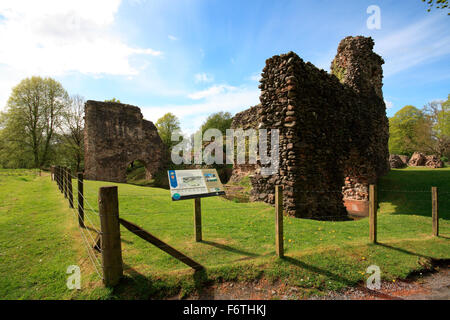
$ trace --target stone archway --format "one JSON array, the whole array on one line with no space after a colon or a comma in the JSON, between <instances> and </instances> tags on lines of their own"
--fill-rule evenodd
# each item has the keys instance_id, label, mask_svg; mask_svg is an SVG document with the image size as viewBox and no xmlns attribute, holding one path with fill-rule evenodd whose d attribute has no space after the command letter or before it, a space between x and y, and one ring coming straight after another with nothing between
<instances>
[{"instance_id":1,"label":"stone archway","mask_svg":"<svg viewBox=\"0 0 450 320\"><path fill-rule=\"evenodd\" d=\"M140 169L138 168L143 167L144 171L144 179L147 180L151 180L153 177L154 172L153 168L146 163L147 162L140 159L135 159L128 163L128 164L125 168L127 182L129 182L129 174L134 171ZM140 179L142 177L142 173L139 172L137 175ZM138 179L135 173L132 179Z\"/></svg>"},{"instance_id":2,"label":"stone archway","mask_svg":"<svg viewBox=\"0 0 450 320\"><path fill-rule=\"evenodd\" d=\"M146 171L146 178L149 179L166 164L167 151L166 147L159 136L156 128L152 122L143 119L142 113L138 107L114 102L101 102L89 100L85 105L85 128L84 132L85 152L85 179L118 182L126 182L126 168L131 161L138 159L145 163Z\"/></svg>"}]
</instances>

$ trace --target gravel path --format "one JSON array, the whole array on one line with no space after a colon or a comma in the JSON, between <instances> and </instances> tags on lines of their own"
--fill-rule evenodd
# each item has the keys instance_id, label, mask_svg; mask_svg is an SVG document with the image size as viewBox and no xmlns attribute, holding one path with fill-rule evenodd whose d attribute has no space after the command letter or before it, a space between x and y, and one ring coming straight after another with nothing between
<instances>
[{"instance_id":1,"label":"gravel path","mask_svg":"<svg viewBox=\"0 0 450 320\"><path fill-rule=\"evenodd\" d=\"M341 292L331 292L324 296L308 298L312 300L422 300L450 300L450 265L446 265L436 268L436 272L430 273L418 274L413 278L406 280L400 280L393 282L382 282L380 290L370 290L364 287L358 287L350 288ZM268 300L272 299L291 300L301 299L303 289L289 286L279 282L274 284L270 283L265 280L261 280L251 283L226 283L216 284L204 289L201 293L189 297L186 299L203 300ZM173 297L170 299L177 299L180 297Z\"/></svg>"},{"instance_id":2,"label":"gravel path","mask_svg":"<svg viewBox=\"0 0 450 320\"><path fill-rule=\"evenodd\" d=\"M332 292L325 296L312 298L315 299L345 300L433 300L450 300L450 268L448 266L439 268L439 271L433 273L419 274L413 279L409 280L402 280L394 282L383 282L380 290L370 290L362 287L352 288L338 293Z\"/></svg>"}]
</instances>

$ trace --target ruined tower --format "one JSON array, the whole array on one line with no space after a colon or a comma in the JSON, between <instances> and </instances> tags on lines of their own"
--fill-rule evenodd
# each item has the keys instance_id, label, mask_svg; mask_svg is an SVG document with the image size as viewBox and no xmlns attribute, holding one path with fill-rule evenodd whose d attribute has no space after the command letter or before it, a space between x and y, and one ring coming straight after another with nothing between
<instances>
[{"instance_id":1,"label":"ruined tower","mask_svg":"<svg viewBox=\"0 0 450 320\"><path fill-rule=\"evenodd\" d=\"M245 127L243 121L253 124L255 128L280 129L280 165L277 173L270 176L261 175L261 168L257 165L251 177L253 199L274 203L274 185L284 186L284 210L292 216L322 219L339 219L347 216L347 211L364 212L367 206L368 193L367 186L389 170L388 159L388 123L382 92L382 58L373 52L374 41L370 38L360 37L347 37L341 41L336 57L332 64L332 75L307 62L306 63L293 52L274 56L266 61L260 82L260 105L236 115L233 124L234 128Z\"/></svg>"}]
</instances>

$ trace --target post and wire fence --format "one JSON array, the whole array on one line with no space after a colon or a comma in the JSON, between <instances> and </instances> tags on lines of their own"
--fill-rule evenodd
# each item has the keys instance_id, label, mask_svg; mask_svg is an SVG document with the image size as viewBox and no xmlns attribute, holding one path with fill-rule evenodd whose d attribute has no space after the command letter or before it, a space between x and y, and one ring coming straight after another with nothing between
<instances>
[{"instance_id":1,"label":"post and wire fence","mask_svg":"<svg viewBox=\"0 0 450 320\"><path fill-rule=\"evenodd\" d=\"M83 187L83 174L79 172L75 178L68 168L60 166L51 166L51 179L56 182L59 190L68 201L68 206L73 213L78 223L81 238L87 253L87 257L98 276L103 279L102 265L97 252L101 252L102 248L99 248L98 244L101 238L101 232L98 227L98 222L94 223L95 219L99 219L97 214L91 205L87 201L84 196ZM73 191L72 185L72 179L78 180L76 192ZM74 193L77 195L77 209L74 205ZM88 209L85 208L85 204L88 204Z\"/></svg>"},{"instance_id":2,"label":"post and wire fence","mask_svg":"<svg viewBox=\"0 0 450 320\"><path fill-rule=\"evenodd\" d=\"M149 232L126 220L119 218L118 195L117 186L100 187L98 194L98 204L99 212L98 217L100 221L100 230L96 229L94 224L87 214L89 211L96 216L95 211L86 199L84 192L84 181L82 173L78 173L76 178L72 175L69 168L57 166L51 168L51 177L57 184L60 191L68 201L69 207L77 218L80 232L90 260L96 271L103 281L106 286L116 286L123 274L123 268L122 253L120 231L120 225L123 225L128 230L197 271L202 270L203 266L174 248L149 233ZM77 179L78 183L77 193L78 197L78 203L77 208L74 208L73 197L72 179ZM101 255L101 262L100 260L94 250L98 251ZM91 231L97 233L97 238L94 238ZM89 210L85 209L84 204L88 204Z\"/></svg>"},{"instance_id":3,"label":"post and wire fence","mask_svg":"<svg viewBox=\"0 0 450 320\"><path fill-rule=\"evenodd\" d=\"M197 271L202 270L204 266L156 237L148 231L131 222L120 217L118 202L119 197L117 186L99 187L98 192L98 211L93 207L86 198L86 186L82 172L73 176L69 168L54 165L51 169L51 177L56 183L60 191L68 201L68 206L72 211L78 222L81 237L86 248L89 260L99 276L107 286L115 286L123 275L123 249L121 243L120 224L132 233L187 265ZM275 254L282 259L285 255L285 247L286 243L283 208L283 186L275 186L274 230L275 238ZM378 231L378 215L380 208L377 197L379 193L393 191L380 189L373 185L369 185L368 225L368 242L375 243L379 242ZM432 220L430 227L430 235L439 236L439 205L438 188L432 187L430 192L432 208L431 212ZM199 199L194 199L193 211L194 215L193 238L196 242L203 242L202 228L201 203ZM230 211L235 208L215 208L216 211L221 209ZM139 200L138 196L133 195L133 200ZM134 215L127 212L127 217ZM78 182L73 185L72 180ZM449 193L440 193L445 196Z\"/></svg>"}]
</instances>

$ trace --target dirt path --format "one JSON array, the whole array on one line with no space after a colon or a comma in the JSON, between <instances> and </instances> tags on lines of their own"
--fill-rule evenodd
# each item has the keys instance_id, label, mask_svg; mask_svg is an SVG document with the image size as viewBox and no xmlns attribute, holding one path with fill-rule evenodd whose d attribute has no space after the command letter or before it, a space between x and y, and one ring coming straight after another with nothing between
<instances>
[{"instance_id":1,"label":"dirt path","mask_svg":"<svg viewBox=\"0 0 450 320\"><path fill-rule=\"evenodd\" d=\"M426 275L419 274L410 280L402 280L394 282L382 283L381 289L375 291L364 288L352 288L340 293L330 293L324 297L316 298L317 299L346 300L395 300L399 299L404 300L450 300L450 269L447 265L446 267L441 267L438 272L425 274Z\"/></svg>"},{"instance_id":2,"label":"dirt path","mask_svg":"<svg viewBox=\"0 0 450 320\"><path fill-rule=\"evenodd\" d=\"M395 300L399 299L429 300L450 300L450 265L447 264L438 268L436 272L423 274L419 273L410 279L382 283L381 289L376 291L362 287L351 288L341 292L331 292L324 296L308 298L315 300ZM305 289L288 286L283 283L278 283L272 284L264 280L260 280L252 283L228 283L216 284L204 289L202 293L190 297L187 299L202 300L268 300L272 299L291 300L303 299L305 295Z\"/></svg>"}]
</instances>

